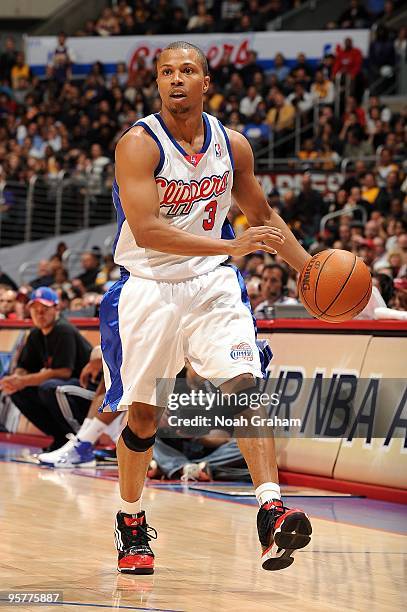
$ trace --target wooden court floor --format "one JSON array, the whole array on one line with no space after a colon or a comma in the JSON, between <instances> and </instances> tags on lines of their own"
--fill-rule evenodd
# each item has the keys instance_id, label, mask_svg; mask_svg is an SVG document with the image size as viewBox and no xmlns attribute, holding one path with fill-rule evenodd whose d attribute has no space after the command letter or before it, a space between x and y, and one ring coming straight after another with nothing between
<instances>
[{"instance_id":1,"label":"wooden court floor","mask_svg":"<svg viewBox=\"0 0 407 612\"><path fill-rule=\"evenodd\" d=\"M143 495L149 521L158 531L159 538L154 544L157 568L154 576L132 577L116 574L113 540L113 519L117 506L118 486L116 482L9 462L0 462L1 501L0 590L64 591L64 605L18 606L0 604L0 609L33 611L78 610L136 610L172 612L179 611L310 611L314 612L345 611L393 611L405 609L407 538L398 533L312 517L314 536L310 546L298 553L292 567L280 572L265 572L259 563L259 547L256 532L256 507L209 498L190 493L185 494L149 487Z\"/></svg>"}]
</instances>

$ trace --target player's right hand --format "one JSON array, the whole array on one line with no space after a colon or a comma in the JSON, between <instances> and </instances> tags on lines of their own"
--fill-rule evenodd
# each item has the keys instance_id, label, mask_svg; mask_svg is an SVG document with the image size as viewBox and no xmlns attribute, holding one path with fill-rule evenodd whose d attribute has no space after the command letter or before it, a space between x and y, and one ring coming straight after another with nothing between
<instances>
[{"instance_id":1,"label":"player's right hand","mask_svg":"<svg viewBox=\"0 0 407 612\"><path fill-rule=\"evenodd\" d=\"M284 244L285 238L280 229L275 227L263 226L253 226L248 229L240 236L230 241L231 245L231 256L243 256L256 251L261 250L273 254L277 254L278 247Z\"/></svg>"}]
</instances>

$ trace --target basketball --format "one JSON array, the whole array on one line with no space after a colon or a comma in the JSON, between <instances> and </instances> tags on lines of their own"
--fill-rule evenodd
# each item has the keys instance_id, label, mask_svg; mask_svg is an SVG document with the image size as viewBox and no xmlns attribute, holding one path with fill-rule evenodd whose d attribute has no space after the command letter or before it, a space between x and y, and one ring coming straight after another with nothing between
<instances>
[{"instance_id":1,"label":"basketball","mask_svg":"<svg viewBox=\"0 0 407 612\"><path fill-rule=\"evenodd\" d=\"M330 249L321 252L312 257L301 273L298 283L299 295L303 304L309 313L319 319L333 323L339 323L350 320L359 314L366 306L371 296L372 284L370 272L362 259L350 252L337 249Z\"/></svg>"}]
</instances>

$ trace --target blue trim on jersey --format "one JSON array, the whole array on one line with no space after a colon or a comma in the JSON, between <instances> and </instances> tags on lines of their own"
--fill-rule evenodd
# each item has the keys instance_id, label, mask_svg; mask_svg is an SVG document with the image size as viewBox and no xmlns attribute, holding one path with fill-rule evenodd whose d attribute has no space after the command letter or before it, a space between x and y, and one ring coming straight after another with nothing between
<instances>
[{"instance_id":1,"label":"blue trim on jersey","mask_svg":"<svg viewBox=\"0 0 407 612\"><path fill-rule=\"evenodd\" d=\"M233 227L228 218L226 216L226 218L222 226L221 233L221 239L223 239L230 240L235 238L235 233L233 229Z\"/></svg>"},{"instance_id":2,"label":"blue trim on jersey","mask_svg":"<svg viewBox=\"0 0 407 612\"><path fill-rule=\"evenodd\" d=\"M255 332L256 342L257 348L258 348L263 378L267 378L267 368L273 356L273 354L266 340L257 340L257 325L256 320L253 314L245 282L240 270L234 265L229 263L223 263L219 265L228 267L234 270L240 287L242 303L247 307L251 315Z\"/></svg>"},{"instance_id":3,"label":"blue trim on jersey","mask_svg":"<svg viewBox=\"0 0 407 612\"><path fill-rule=\"evenodd\" d=\"M127 270L121 269L122 277L107 292L104 296L101 303L99 316L100 320L101 345L104 360L109 370L111 381L111 385L106 394L102 407L98 410L102 411L104 407L109 406L112 411L115 412L123 395L123 385L120 372L123 358L122 351L122 345L119 328L119 318L118 311L120 296L123 288L130 275Z\"/></svg>"},{"instance_id":4,"label":"blue trim on jersey","mask_svg":"<svg viewBox=\"0 0 407 612\"><path fill-rule=\"evenodd\" d=\"M172 143L181 154L185 157L189 157L191 155L186 152L183 148L175 139L169 130L160 114L156 112L155 116L168 137ZM204 154L209 147L211 141L212 133L210 122L208 118L205 113L202 113L205 131L204 143L201 149L197 154Z\"/></svg>"},{"instance_id":5,"label":"blue trim on jersey","mask_svg":"<svg viewBox=\"0 0 407 612\"><path fill-rule=\"evenodd\" d=\"M229 136L228 136L225 128L222 123L218 120L219 125L222 132L224 136L226 143L230 160L233 172L235 169L234 159L233 155L230 142Z\"/></svg>"},{"instance_id":6,"label":"blue trim on jersey","mask_svg":"<svg viewBox=\"0 0 407 612\"><path fill-rule=\"evenodd\" d=\"M142 121L138 121L135 125L140 126L151 136L156 143L159 149L160 153L160 160L154 172L154 176L157 176L161 170L164 164L165 158L164 150L160 141L156 134L152 130L147 124Z\"/></svg>"},{"instance_id":7,"label":"blue trim on jersey","mask_svg":"<svg viewBox=\"0 0 407 612\"><path fill-rule=\"evenodd\" d=\"M116 248L118 242L123 224L126 218L121 202L119 192L119 187L117 183L116 179L114 179L112 189L112 197L114 205L116 210L117 224L117 232L113 243L112 250L114 256Z\"/></svg>"}]
</instances>

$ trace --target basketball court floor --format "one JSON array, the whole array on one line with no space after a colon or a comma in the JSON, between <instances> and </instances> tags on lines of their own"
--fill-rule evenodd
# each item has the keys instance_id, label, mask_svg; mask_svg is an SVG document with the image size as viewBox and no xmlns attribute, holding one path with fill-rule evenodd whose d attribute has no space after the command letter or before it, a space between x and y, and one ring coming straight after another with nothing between
<instances>
[{"instance_id":1,"label":"basketball court floor","mask_svg":"<svg viewBox=\"0 0 407 612\"><path fill-rule=\"evenodd\" d=\"M38 466L21 459L23 446L1 443L0 450L1 507L0 572L1 609L34 610L134 610L162 612L201 611L314 611L397 611L405 609L407 542L407 506L314 490L285 487L286 505L302 507L311 517L314 532L311 544L297 553L292 567L278 572L266 572L260 568L256 523L257 502L250 495L251 488L246 484L191 485L150 483L143 496L149 522L158 530L158 539L152 543L156 556L156 573L152 576L129 576L116 574L116 557L113 540L113 522L118 500L117 468L58 471ZM8 591L63 592L64 604L12 605L4 601Z\"/></svg>"}]
</instances>

